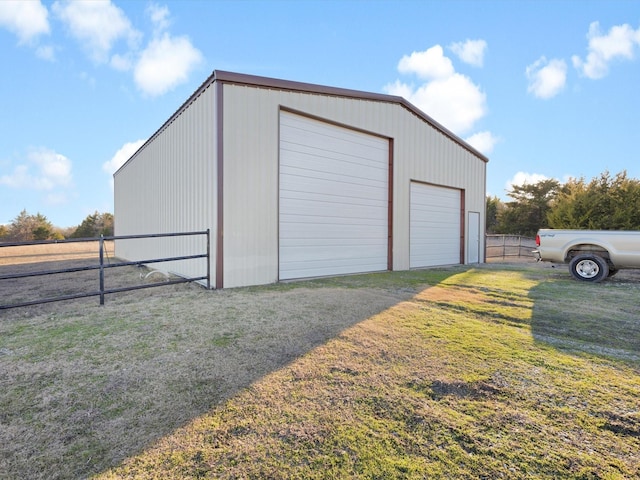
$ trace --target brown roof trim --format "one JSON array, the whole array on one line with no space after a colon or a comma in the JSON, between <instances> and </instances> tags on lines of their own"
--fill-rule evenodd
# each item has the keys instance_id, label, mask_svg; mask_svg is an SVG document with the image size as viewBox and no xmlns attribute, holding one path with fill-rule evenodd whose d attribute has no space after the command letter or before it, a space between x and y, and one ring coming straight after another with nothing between
<instances>
[{"instance_id":1,"label":"brown roof trim","mask_svg":"<svg viewBox=\"0 0 640 480\"><path fill-rule=\"evenodd\" d=\"M114 174L124 167L133 157L170 124L205 90L216 82L252 86L262 88L269 88L352 98L399 104L423 120L437 130L483 161L488 163L489 159L486 156L402 97L363 91L279 79L218 70L214 70L211 74L193 94L187 99L165 123L157 130L148 139Z\"/></svg>"},{"instance_id":2,"label":"brown roof trim","mask_svg":"<svg viewBox=\"0 0 640 480\"><path fill-rule=\"evenodd\" d=\"M345 97L399 104L428 123L433 127L485 162L490 161L487 157L469 144L402 97L384 94L306 83L231 72L218 70L214 70L210 81L219 81L223 83L228 83L303 92Z\"/></svg>"}]
</instances>

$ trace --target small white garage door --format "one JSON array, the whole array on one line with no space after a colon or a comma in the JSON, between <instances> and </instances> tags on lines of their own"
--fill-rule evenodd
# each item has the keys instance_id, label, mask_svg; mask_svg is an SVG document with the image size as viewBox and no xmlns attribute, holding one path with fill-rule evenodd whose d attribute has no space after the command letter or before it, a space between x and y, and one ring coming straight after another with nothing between
<instances>
[{"instance_id":1,"label":"small white garage door","mask_svg":"<svg viewBox=\"0 0 640 480\"><path fill-rule=\"evenodd\" d=\"M460 253L461 217L461 190L412 182L410 192L410 268L454 264L461 263Z\"/></svg>"},{"instance_id":2,"label":"small white garage door","mask_svg":"<svg viewBox=\"0 0 640 480\"><path fill-rule=\"evenodd\" d=\"M280 123L279 226L279 278L286 279L388 270L388 172L389 140L286 112L281 112Z\"/></svg>"}]
</instances>

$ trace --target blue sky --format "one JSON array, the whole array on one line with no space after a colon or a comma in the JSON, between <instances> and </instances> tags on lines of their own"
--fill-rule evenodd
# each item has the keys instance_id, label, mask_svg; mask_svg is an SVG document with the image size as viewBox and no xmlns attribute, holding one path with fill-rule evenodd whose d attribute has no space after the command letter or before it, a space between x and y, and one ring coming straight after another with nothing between
<instances>
[{"instance_id":1,"label":"blue sky","mask_svg":"<svg viewBox=\"0 0 640 480\"><path fill-rule=\"evenodd\" d=\"M87 2L0 0L0 198L0 223L9 223L24 209L33 214L40 212L58 227L76 226L93 211L113 212L112 172L189 97L215 69L403 96L488 156L487 194L503 198L512 183L535 182L543 178L592 178L607 170L614 174L625 169L630 177L640 178L639 129L640 115L640 1L505 1L292 1L91 1Z\"/></svg>"}]
</instances>

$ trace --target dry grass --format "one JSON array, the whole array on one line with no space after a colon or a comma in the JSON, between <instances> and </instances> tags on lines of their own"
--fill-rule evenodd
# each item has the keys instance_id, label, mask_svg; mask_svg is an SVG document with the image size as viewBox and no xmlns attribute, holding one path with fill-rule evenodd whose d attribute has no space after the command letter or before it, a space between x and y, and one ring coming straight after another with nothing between
<instances>
[{"instance_id":1,"label":"dry grass","mask_svg":"<svg viewBox=\"0 0 640 480\"><path fill-rule=\"evenodd\" d=\"M4 247L0 248L0 266L30 264L36 263L64 261L84 259L98 259L99 246L97 241L89 242L78 242L63 244L47 244L27 246ZM106 252L114 252L113 241L104 241Z\"/></svg>"},{"instance_id":2,"label":"dry grass","mask_svg":"<svg viewBox=\"0 0 640 480\"><path fill-rule=\"evenodd\" d=\"M190 284L113 295L102 308L94 299L0 312L0 478L124 478L636 478L640 473L640 326L637 303L640 279L635 272L623 272L603 284L589 285L571 280L568 273L537 265L489 266L476 269L455 268L367 275L222 291L207 291ZM137 269L123 270L123 281L140 281Z\"/></svg>"},{"instance_id":3,"label":"dry grass","mask_svg":"<svg viewBox=\"0 0 640 480\"><path fill-rule=\"evenodd\" d=\"M86 294L95 295L88 300L78 300L83 305L89 302L95 303L99 302L97 295L100 291L99 272L96 268L99 264L99 245L97 241L84 242L60 243L0 248L0 275L27 274L72 269L95 268L80 271L1 280L2 295L0 299L0 306L4 306L65 296L74 296ZM105 268L105 289L163 282L169 277L155 274L144 279L150 270L134 267L120 267L111 269ZM114 241L104 241L104 266L120 261L114 257ZM50 312L51 306L32 306L27 314L32 315L38 312Z\"/></svg>"}]
</instances>

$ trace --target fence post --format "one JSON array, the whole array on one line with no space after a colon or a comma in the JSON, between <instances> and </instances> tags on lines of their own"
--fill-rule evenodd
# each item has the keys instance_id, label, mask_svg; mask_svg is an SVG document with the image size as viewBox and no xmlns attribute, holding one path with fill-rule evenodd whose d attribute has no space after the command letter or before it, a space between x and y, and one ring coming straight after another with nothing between
<instances>
[{"instance_id":1,"label":"fence post","mask_svg":"<svg viewBox=\"0 0 640 480\"><path fill-rule=\"evenodd\" d=\"M210 229L208 228L207 227L206 234L207 257L207 289L210 289L210 264L211 266L210 257Z\"/></svg>"},{"instance_id":2,"label":"fence post","mask_svg":"<svg viewBox=\"0 0 640 480\"><path fill-rule=\"evenodd\" d=\"M104 246L104 237L101 233L99 241L99 272L100 294L100 305L104 305Z\"/></svg>"},{"instance_id":3,"label":"fence post","mask_svg":"<svg viewBox=\"0 0 640 480\"><path fill-rule=\"evenodd\" d=\"M519 236L518 249L518 257L522 256L521 255L522 249L522 236Z\"/></svg>"}]
</instances>

